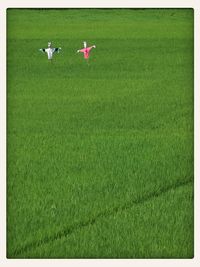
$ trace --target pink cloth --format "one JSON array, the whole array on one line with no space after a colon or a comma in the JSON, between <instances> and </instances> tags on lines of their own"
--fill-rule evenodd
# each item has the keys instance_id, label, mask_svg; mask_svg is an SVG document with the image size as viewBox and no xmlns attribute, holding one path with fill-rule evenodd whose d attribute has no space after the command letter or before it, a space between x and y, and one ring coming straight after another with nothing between
<instances>
[{"instance_id":1,"label":"pink cloth","mask_svg":"<svg viewBox=\"0 0 200 267\"><path fill-rule=\"evenodd\" d=\"M89 58L89 56L90 50L94 47L86 47L88 48L84 48L80 50L79 51L84 53L84 57L85 59Z\"/></svg>"}]
</instances>

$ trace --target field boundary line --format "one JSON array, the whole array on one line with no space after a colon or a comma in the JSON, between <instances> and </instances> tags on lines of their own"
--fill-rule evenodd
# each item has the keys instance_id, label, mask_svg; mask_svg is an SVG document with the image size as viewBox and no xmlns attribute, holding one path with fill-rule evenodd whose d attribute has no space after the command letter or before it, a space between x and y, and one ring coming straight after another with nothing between
<instances>
[{"instance_id":1,"label":"field boundary line","mask_svg":"<svg viewBox=\"0 0 200 267\"><path fill-rule=\"evenodd\" d=\"M190 179L175 183L173 185L169 185L162 189L156 192L151 192L145 196L139 198L134 200L131 200L127 202L120 206L114 207L110 209L101 212L94 217L82 222L76 223L76 224L65 229L63 229L55 233L50 236L47 236L40 240L31 242L26 244L20 248L14 250L11 254L15 256L14 259L19 254L21 254L30 250L41 246L48 243L53 242L60 239L64 237L67 237L77 231L83 228L93 225L101 218L103 218L111 216L118 213L119 212L123 212L131 208L135 205L140 205L146 202L150 201L155 198L157 198L168 192L172 190L175 190L180 187L186 186L194 181L190 177Z\"/></svg>"}]
</instances>

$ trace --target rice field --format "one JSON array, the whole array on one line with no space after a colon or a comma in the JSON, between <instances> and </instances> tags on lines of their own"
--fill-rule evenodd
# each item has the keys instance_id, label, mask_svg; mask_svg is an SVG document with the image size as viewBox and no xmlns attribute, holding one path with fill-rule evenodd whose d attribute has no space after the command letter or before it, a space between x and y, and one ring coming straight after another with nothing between
<instances>
[{"instance_id":1,"label":"rice field","mask_svg":"<svg viewBox=\"0 0 200 267\"><path fill-rule=\"evenodd\" d=\"M193 85L193 9L7 9L7 205L7 258L194 258L193 179L193 133L194 92ZM48 41L52 41L53 46L62 48L60 53L54 55L52 62L48 61L46 54L42 54L38 49L47 47ZM92 50L88 65L81 54L75 52L82 47L85 40L91 45L95 44L97 48Z\"/></svg>"}]
</instances>

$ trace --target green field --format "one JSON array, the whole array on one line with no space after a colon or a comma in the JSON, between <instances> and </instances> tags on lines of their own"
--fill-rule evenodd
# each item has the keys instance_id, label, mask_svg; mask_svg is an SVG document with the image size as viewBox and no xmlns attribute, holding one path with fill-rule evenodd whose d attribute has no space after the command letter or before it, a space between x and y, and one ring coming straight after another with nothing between
<instances>
[{"instance_id":1,"label":"green field","mask_svg":"<svg viewBox=\"0 0 200 267\"><path fill-rule=\"evenodd\" d=\"M59 9L55 10L19 9L8 9L7 46L7 231L7 258L190 258L194 257L193 214L193 95L193 9ZM52 41L54 46L62 48L61 53L55 55L51 63L38 49L46 47L48 41ZM82 47L83 40L97 47L91 53L89 65L85 62L83 55L75 52Z\"/></svg>"}]
</instances>

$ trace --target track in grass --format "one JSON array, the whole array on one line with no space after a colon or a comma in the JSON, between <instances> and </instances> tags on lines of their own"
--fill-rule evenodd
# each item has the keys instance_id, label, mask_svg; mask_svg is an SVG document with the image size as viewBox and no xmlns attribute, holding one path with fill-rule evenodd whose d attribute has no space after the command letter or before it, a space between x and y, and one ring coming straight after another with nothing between
<instances>
[{"instance_id":1,"label":"track in grass","mask_svg":"<svg viewBox=\"0 0 200 267\"><path fill-rule=\"evenodd\" d=\"M144 204L145 202L161 196L163 194L171 190L175 190L175 189L192 183L192 179L188 179L188 180L183 181L180 183L167 187L159 192L153 192L142 198L128 203L125 203L121 206L112 208L112 210L106 210L102 213L98 214L95 218L92 218L84 222L78 223L80 224L75 224L72 228L66 229L63 230L50 236L36 242L28 244L22 248L18 248L13 254L16 256L25 254L31 250L35 249L48 243L56 241L62 238L65 238L77 231L85 227L89 227L98 222L98 220L103 218L106 217L112 216L120 212L123 212L131 208L135 205ZM59 257L59 252L58 255Z\"/></svg>"},{"instance_id":2,"label":"track in grass","mask_svg":"<svg viewBox=\"0 0 200 267\"><path fill-rule=\"evenodd\" d=\"M44 257L38 252L34 252L30 247L47 242L45 255L56 257L48 243L59 236L65 235L65 229L74 229L78 226L89 225L98 218L120 212L140 200L158 195L188 181L193 182L193 10L161 10L103 10L12 10L8 11L8 182L7 186L8 200L8 257ZM138 241L140 248L131 247L130 241L126 253L124 247L116 255L127 257L141 257L141 250L152 257L164 256L191 257L193 228L189 231L186 248L178 250L174 247L178 240L183 240L184 229L178 219L175 223L170 220L168 228L178 233L170 243L160 242L160 247L150 248L150 239L142 244ZM84 39L98 46L91 54L90 66L86 65L83 58L75 53ZM46 56L39 53L38 48L45 46L48 41L53 41L53 45L62 47L62 53L55 56L52 65L48 62ZM191 224L192 198L187 198L188 204L183 208L184 216L179 210L177 205L171 206L173 213L185 218L184 227ZM114 251L120 234L113 236L111 232L98 228L100 240L105 234L114 242L109 251ZM94 234L93 246L97 250L93 255L100 258L107 255L101 248L98 255L98 237ZM163 230L166 226L162 220L163 211L157 204L157 223ZM89 257L89 253L84 250L86 254L78 254L72 243L72 252L64 255L62 250L62 257L80 256ZM127 234L130 225L123 222L124 238ZM156 234L155 227L150 226L151 238ZM137 224L137 231L142 237L142 228ZM147 210L142 216L143 220L149 216ZM83 244L89 243L87 233ZM138 239L137 235L132 232L132 239ZM132 215L132 219L137 221L138 215ZM66 243L60 237L59 245ZM57 247L57 257L61 256ZM164 237L160 231L160 240ZM170 217L169 208L166 215ZM173 196L176 203L176 192ZM49 26L52 30L49 36Z\"/></svg>"}]
</instances>

